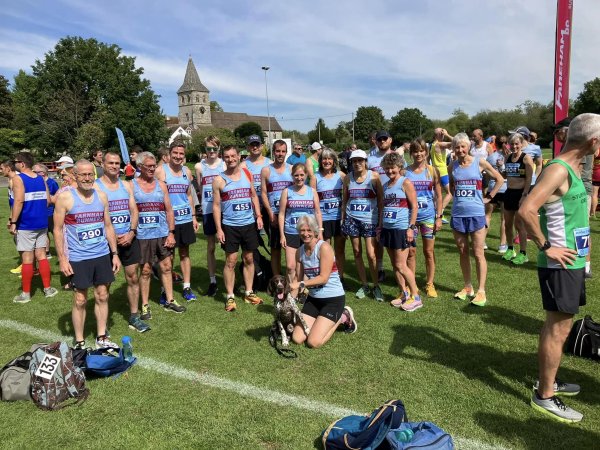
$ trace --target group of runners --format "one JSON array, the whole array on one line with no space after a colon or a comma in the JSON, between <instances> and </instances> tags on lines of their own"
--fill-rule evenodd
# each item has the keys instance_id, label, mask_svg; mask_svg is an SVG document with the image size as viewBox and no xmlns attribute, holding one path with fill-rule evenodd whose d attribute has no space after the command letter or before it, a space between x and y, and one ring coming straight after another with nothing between
<instances>
[{"instance_id":1,"label":"group of runners","mask_svg":"<svg viewBox=\"0 0 600 450\"><path fill-rule=\"evenodd\" d=\"M307 337L301 328L294 330L293 341L320 348L340 325L349 333L358 328L352 309L345 304L346 283L344 273L346 239L350 239L360 287L354 295L360 299L370 295L382 303L383 253L386 249L400 293L389 303L409 313L423 307L423 298L415 279L417 238L420 234L426 270L424 296L436 298L434 240L445 221L444 210L452 200L450 224L457 246L464 284L453 296L480 307L487 303L485 241L494 204L503 207L500 252L517 266L528 261L526 249L528 237L538 245L548 267L578 265L589 255L589 229L579 225L588 220L589 204L576 230L573 250L557 253L561 240L555 241L554 207L548 207L548 221L540 225L529 215L517 213L525 205L544 205L530 199L531 192L557 196L556 192L532 188L542 169L541 153L524 126L497 140L499 149L485 142L481 130L450 136L444 129L436 129L432 145L418 138L403 153L392 149L392 137L386 130L372 134L373 147L368 152L358 149L351 150L347 174L339 170L338 154L314 142L311 156L302 162L300 146L294 145L294 165L287 163L287 142L278 139L272 145L272 160L264 156L260 136L248 137L248 156L243 162L237 146L222 146L215 135L205 139L206 157L191 170L185 166L185 143L175 141L159 160L150 152L137 151L132 155L136 172L128 182L120 179L121 158L117 153L94 154L94 163L83 159L60 171L65 185L51 194L42 170L34 171L32 155L24 151L2 165L5 175L10 177L14 200L8 225L22 258L22 293L13 299L16 304L30 302L34 257L48 298L58 292L50 286L50 271L47 259L49 215L60 267L74 291L72 314L75 347L86 347L83 332L88 289L93 289L97 330L96 347L116 347L107 330L109 288L118 269L124 267L130 311L129 326L141 332L149 331L152 315L149 297L153 268L163 286L158 304L167 311L181 314L187 310L173 296L173 252L178 248L183 284L182 297L189 302L198 299L192 289L190 249L201 223L207 242L207 265L209 282L204 295L215 296L218 291L216 249L218 241L225 252L223 279L226 312L236 311L235 268L242 248L244 301L255 306L264 302L253 289L255 255L263 228L269 238L273 274L282 273L282 253L286 253L284 270L294 294L307 290L303 313L311 330ZM542 395L548 394L550 375L544 372L532 403L548 411ZM572 316L577 308L563 308L555 297L552 302L544 297L544 307L553 313ZM565 329L565 316L553 321L550 312L547 327ZM520 251L517 255L513 246L513 225L518 231ZM477 290L472 284L471 253L475 259ZM592 123L582 134L595 126L597 116L582 121ZM367 255L367 268L363 261L363 242ZM195 175L199 192L191 185ZM201 218L196 216L196 206L200 206ZM575 146L581 150L581 135Z\"/></svg>"}]
</instances>

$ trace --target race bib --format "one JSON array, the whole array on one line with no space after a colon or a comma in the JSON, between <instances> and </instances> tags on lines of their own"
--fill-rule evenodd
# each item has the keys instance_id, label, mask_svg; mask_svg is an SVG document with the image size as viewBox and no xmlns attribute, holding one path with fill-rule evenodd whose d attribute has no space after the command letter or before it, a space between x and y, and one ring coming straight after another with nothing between
<instances>
[{"instance_id":1,"label":"race bib","mask_svg":"<svg viewBox=\"0 0 600 450\"><path fill-rule=\"evenodd\" d=\"M368 203L362 204L358 204L354 203L350 205L350 209L351 211L360 212L370 212L371 210L371 205Z\"/></svg>"},{"instance_id":2,"label":"race bib","mask_svg":"<svg viewBox=\"0 0 600 450\"><path fill-rule=\"evenodd\" d=\"M383 215L383 219L387 222L395 220L397 217L397 211L385 211L384 209Z\"/></svg>"},{"instance_id":3,"label":"race bib","mask_svg":"<svg viewBox=\"0 0 600 450\"><path fill-rule=\"evenodd\" d=\"M51 380L59 365L62 360L58 357L47 354L45 354L35 373L35 376L38 376L48 380Z\"/></svg>"},{"instance_id":4,"label":"race bib","mask_svg":"<svg viewBox=\"0 0 600 450\"><path fill-rule=\"evenodd\" d=\"M113 214L111 215L111 219L112 225L116 227L120 225L126 225L130 223L130 216L129 212L125 212L127 213L117 214Z\"/></svg>"},{"instance_id":5,"label":"race bib","mask_svg":"<svg viewBox=\"0 0 600 450\"><path fill-rule=\"evenodd\" d=\"M330 210L339 209L340 203L339 205L339 201L333 201L329 202L325 202L321 204L322 209L325 210Z\"/></svg>"},{"instance_id":6,"label":"race bib","mask_svg":"<svg viewBox=\"0 0 600 450\"><path fill-rule=\"evenodd\" d=\"M175 221L177 223L184 223L188 222L192 220L191 209L189 205L175 205L173 209Z\"/></svg>"},{"instance_id":7,"label":"race bib","mask_svg":"<svg viewBox=\"0 0 600 450\"><path fill-rule=\"evenodd\" d=\"M251 210L252 207L250 202L245 202L243 203L237 203L233 205L233 211L240 212L247 211Z\"/></svg>"},{"instance_id":8,"label":"race bib","mask_svg":"<svg viewBox=\"0 0 600 450\"><path fill-rule=\"evenodd\" d=\"M425 197L418 197L417 200L418 209L426 209L428 206L428 199Z\"/></svg>"},{"instance_id":9,"label":"race bib","mask_svg":"<svg viewBox=\"0 0 600 450\"><path fill-rule=\"evenodd\" d=\"M274 200L273 203L273 207L277 209L279 209L280 204L280 200L278 199L279 200Z\"/></svg>"},{"instance_id":10,"label":"race bib","mask_svg":"<svg viewBox=\"0 0 600 450\"><path fill-rule=\"evenodd\" d=\"M139 227L145 229L157 228L160 224L160 215L157 213L153 213L147 212L145 213L140 213L139 218Z\"/></svg>"},{"instance_id":11,"label":"race bib","mask_svg":"<svg viewBox=\"0 0 600 450\"><path fill-rule=\"evenodd\" d=\"M78 226L76 229L77 235L79 242L85 245L92 245L101 242L104 238L103 224L96 223L84 226Z\"/></svg>"},{"instance_id":12,"label":"race bib","mask_svg":"<svg viewBox=\"0 0 600 450\"><path fill-rule=\"evenodd\" d=\"M208 201L212 201L213 197L213 191L211 190L204 190L203 193L203 198Z\"/></svg>"},{"instance_id":13,"label":"race bib","mask_svg":"<svg viewBox=\"0 0 600 450\"><path fill-rule=\"evenodd\" d=\"M576 228L574 231L575 245L577 252L578 256L583 257L587 256L589 252L589 248L590 228L588 227L584 227L580 228Z\"/></svg>"},{"instance_id":14,"label":"race bib","mask_svg":"<svg viewBox=\"0 0 600 450\"><path fill-rule=\"evenodd\" d=\"M465 186L458 188L458 186L455 190L455 197L460 198L475 198L475 187L469 186Z\"/></svg>"}]
</instances>

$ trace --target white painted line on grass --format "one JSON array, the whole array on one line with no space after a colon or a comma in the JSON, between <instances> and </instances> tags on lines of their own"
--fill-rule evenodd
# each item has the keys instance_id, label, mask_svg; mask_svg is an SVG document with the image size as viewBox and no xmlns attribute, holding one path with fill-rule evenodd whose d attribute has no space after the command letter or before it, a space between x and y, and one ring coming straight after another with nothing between
<instances>
[{"instance_id":1,"label":"white painted line on grass","mask_svg":"<svg viewBox=\"0 0 600 450\"><path fill-rule=\"evenodd\" d=\"M337 418L349 415L366 415L359 412L300 396L292 395L254 386L249 384L230 380L206 373L202 374L183 368L146 357L138 356L138 366L166 375L197 382L206 386L229 391L248 397L284 406L289 406L321 414L333 418ZM27 334L46 341L62 341L69 342L73 339L47 330L36 328L27 324L11 320L0 320L0 327ZM506 448L496 445L489 445L475 440L453 437L457 448L467 450L507 450Z\"/></svg>"}]
</instances>

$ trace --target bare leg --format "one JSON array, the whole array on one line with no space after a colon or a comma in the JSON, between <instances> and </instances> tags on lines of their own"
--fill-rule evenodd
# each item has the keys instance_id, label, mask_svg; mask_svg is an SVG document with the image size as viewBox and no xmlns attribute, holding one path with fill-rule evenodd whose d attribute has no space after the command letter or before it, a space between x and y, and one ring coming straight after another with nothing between
<instances>
[{"instance_id":1,"label":"bare leg","mask_svg":"<svg viewBox=\"0 0 600 450\"><path fill-rule=\"evenodd\" d=\"M331 337L341 323L342 319L341 316L337 322L335 322L323 316L318 316L317 318L311 326L311 330L307 339L306 342L309 347L316 349L322 347Z\"/></svg>"},{"instance_id":2,"label":"bare leg","mask_svg":"<svg viewBox=\"0 0 600 450\"><path fill-rule=\"evenodd\" d=\"M132 264L124 268L127 285L127 295L129 303L130 308L130 312L132 315L138 313L138 308L140 293L140 286L138 276L137 274L138 264Z\"/></svg>"},{"instance_id":3,"label":"bare leg","mask_svg":"<svg viewBox=\"0 0 600 450\"><path fill-rule=\"evenodd\" d=\"M345 258L345 248L346 240L344 236L334 236L334 244L336 264L338 269L339 277L343 277L344 272Z\"/></svg>"},{"instance_id":4,"label":"bare leg","mask_svg":"<svg viewBox=\"0 0 600 450\"><path fill-rule=\"evenodd\" d=\"M376 246L380 247L376 242L374 237L365 237L365 243L370 273L373 284L376 286L378 285L377 262L376 259Z\"/></svg>"},{"instance_id":5,"label":"bare leg","mask_svg":"<svg viewBox=\"0 0 600 450\"><path fill-rule=\"evenodd\" d=\"M306 335L301 323L296 323L292 335L292 341L297 344L303 344L307 339L307 335ZM311 316L305 315L307 314L302 314L302 316L311 331L312 327L316 319Z\"/></svg>"},{"instance_id":6,"label":"bare leg","mask_svg":"<svg viewBox=\"0 0 600 450\"><path fill-rule=\"evenodd\" d=\"M226 258L225 265L223 271L224 284L225 286L227 296L234 296L235 274L235 267L238 257L238 252L233 253L227 253Z\"/></svg>"},{"instance_id":7,"label":"bare leg","mask_svg":"<svg viewBox=\"0 0 600 450\"><path fill-rule=\"evenodd\" d=\"M254 262L253 251L246 251L242 250L243 268L243 274L245 289L247 291L253 291L253 280L255 272Z\"/></svg>"},{"instance_id":8,"label":"bare leg","mask_svg":"<svg viewBox=\"0 0 600 450\"><path fill-rule=\"evenodd\" d=\"M290 282L294 282L296 277L296 251L298 250L288 245L285 249L286 255L286 261L287 275Z\"/></svg>"},{"instance_id":9,"label":"bare leg","mask_svg":"<svg viewBox=\"0 0 600 450\"><path fill-rule=\"evenodd\" d=\"M425 259L426 275L426 284L433 284L435 275L435 256L434 251L435 241L435 237L431 239L427 238L422 239L423 250L423 254ZM416 273L412 268L414 274Z\"/></svg>"},{"instance_id":10,"label":"bare leg","mask_svg":"<svg viewBox=\"0 0 600 450\"><path fill-rule=\"evenodd\" d=\"M185 246L183 247L179 247L180 266L182 271L183 283L191 283L191 260L189 254L189 246Z\"/></svg>"},{"instance_id":11,"label":"bare leg","mask_svg":"<svg viewBox=\"0 0 600 450\"><path fill-rule=\"evenodd\" d=\"M548 398L554 396L554 384L561 359L563 346L571 329L573 315L551 311L546 311L546 318L540 334L538 354L539 374L539 384L538 393L541 398Z\"/></svg>"},{"instance_id":12,"label":"bare leg","mask_svg":"<svg viewBox=\"0 0 600 450\"><path fill-rule=\"evenodd\" d=\"M471 273L471 268L469 247L469 243L468 234L464 234L457 231L453 229L453 233L460 256L460 264L464 282L464 288L472 288Z\"/></svg>"},{"instance_id":13,"label":"bare leg","mask_svg":"<svg viewBox=\"0 0 600 450\"><path fill-rule=\"evenodd\" d=\"M360 237L350 237L356 266L357 274L363 286L368 285L364 263L362 257L362 243Z\"/></svg>"},{"instance_id":14,"label":"bare leg","mask_svg":"<svg viewBox=\"0 0 600 450\"><path fill-rule=\"evenodd\" d=\"M149 301L150 279L152 272L152 268L151 263L145 263L142 267L141 274L139 278L139 285L140 293L142 300L142 305L148 305Z\"/></svg>"},{"instance_id":15,"label":"bare leg","mask_svg":"<svg viewBox=\"0 0 600 450\"><path fill-rule=\"evenodd\" d=\"M84 332L84 326L86 315L87 289L75 289L73 296L72 319L75 337L75 341L83 341L84 339L83 330Z\"/></svg>"},{"instance_id":16,"label":"bare leg","mask_svg":"<svg viewBox=\"0 0 600 450\"><path fill-rule=\"evenodd\" d=\"M102 336L106 334L106 324L107 324L109 308L108 305L109 294L107 285L99 285L94 287L94 291L95 305L94 309L97 325L97 336Z\"/></svg>"},{"instance_id":17,"label":"bare leg","mask_svg":"<svg viewBox=\"0 0 600 450\"><path fill-rule=\"evenodd\" d=\"M172 262L171 258L167 257L159 262L159 266L162 285L164 289L167 301L170 302L174 300L173 292L172 269Z\"/></svg>"},{"instance_id":18,"label":"bare leg","mask_svg":"<svg viewBox=\"0 0 600 450\"><path fill-rule=\"evenodd\" d=\"M476 262L476 269L479 287L478 288L479 291L484 292L486 283L487 273L487 263L483 246L485 239L486 233L485 227L475 232L471 233L473 252Z\"/></svg>"},{"instance_id":19,"label":"bare leg","mask_svg":"<svg viewBox=\"0 0 600 450\"><path fill-rule=\"evenodd\" d=\"M216 235L207 236L207 265L208 273L210 277L216 276L216 254L215 256L216 248Z\"/></svg>"}]
</instances>

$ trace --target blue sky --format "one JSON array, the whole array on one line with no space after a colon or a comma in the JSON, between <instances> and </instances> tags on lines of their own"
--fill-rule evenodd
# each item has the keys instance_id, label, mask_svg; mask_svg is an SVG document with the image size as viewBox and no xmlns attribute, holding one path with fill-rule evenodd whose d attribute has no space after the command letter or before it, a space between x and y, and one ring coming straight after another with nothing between
<instances>
[{"instance_id":1,"label":"blue sky","mask_svg":"<svg viewBox=\"0 0 600 450\"><path fill-rule=\"evenodd\" d=\"M177 90L182 83L188 57L191 53L201 79L211 95L227 111L266 115L264 66L271 66L267 74L270 111L285 129L313 129L318 117L324 117L328 126L335 127L340 120L348 121L359 106L378 105L388 118L404 107L419 107L429 118L447 119L456 107L473 114L483 109L511 108L528 99L546 103L552 100L556 0L452 0L288 1L183 1L104 0L95 2L70 0L5 2L0 11L0 73L11 79L20 68L29 71L32 64L53 48L59 38L69 35L89 37L120 46L127 55L134 56L159 96L164 114L177 115ZM573 39L570 86L572 99L581 91L584 83L600 75L600 60L597 49L600 0L574 0Z\"/></svg>"}]
</instances>

